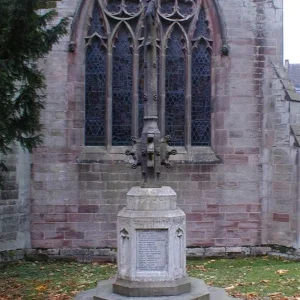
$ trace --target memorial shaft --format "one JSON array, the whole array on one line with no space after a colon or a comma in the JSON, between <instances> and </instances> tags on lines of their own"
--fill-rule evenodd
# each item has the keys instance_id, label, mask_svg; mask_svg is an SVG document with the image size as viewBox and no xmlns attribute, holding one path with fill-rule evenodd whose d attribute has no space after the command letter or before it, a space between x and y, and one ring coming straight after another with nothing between
<instances>
[{"instance_id":1,"label":"memorial shaft","mask_svg":"<svg viewBox=\"0 0 300 300\"><path fill-rule=\"evenodd\" d=\"M161 165L160 156L160 132L158 126L157 87L157 68L156 45L156 0L149 0L145 9L144 26L145 37L144 35L144 114L144 123L141 140L142 154L142 172L144 180L144 187L153 187L157 186L160 174L160 163Z\"/></svg>"},{"instance_id":2,"label":"memorial shaft","mask_svg":"<svg viewBox=\"0 0 300 300\"><path fill-rule=\"evenodd\" d=\"M158 104L157 73L158 71L156 42L157 40L157 0L147 0L147 4L145 5L144 20L144 43L143 41L144 50L144 121L142 134L140 139L134 137L132 138L134 145L131 151L127 150L126 154L132 156L134 161L131 168L135 168L140 165L142 169L143 182L142 187L159 187L161 186L159 181L161 169L161 165L165 165L166 167L170 167L169 156L176 154L176 150L172 149L168 146L169 136L162 138L158 126Z\"/></svg>"}]
</instances>

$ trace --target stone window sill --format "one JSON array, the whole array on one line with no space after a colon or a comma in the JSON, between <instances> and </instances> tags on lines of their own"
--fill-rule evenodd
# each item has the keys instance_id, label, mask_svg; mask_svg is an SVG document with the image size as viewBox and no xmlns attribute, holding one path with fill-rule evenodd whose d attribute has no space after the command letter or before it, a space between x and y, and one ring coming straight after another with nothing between
<instances>
[{"instance_id":1,"label":"stone window sill","mask_svg":"<svg viewBox=\"0 0 300 300\"><path fill-rule=\"evenodd\" d=\"M116 162L120 162L131 163L131 157L126 156L124 152L132 147L128 146L112 147L109 148L97 146L85 146L84 149L77 158L77 162L82 163L101 163ZM192 163L220 163L220 159L216 155L211 147L208 146L204 147L192 147L188 148L184 147L174 147L177 151L176 155L170 157L170 161L177 163L187 164Z\"/></svg>"}]
</instances>

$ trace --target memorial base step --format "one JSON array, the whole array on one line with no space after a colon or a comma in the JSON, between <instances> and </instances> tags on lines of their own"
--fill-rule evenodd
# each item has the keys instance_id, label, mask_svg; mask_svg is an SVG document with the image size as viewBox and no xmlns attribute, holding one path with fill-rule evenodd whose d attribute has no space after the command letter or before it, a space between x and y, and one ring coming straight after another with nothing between
<instances>
[{"instance_id":1,"label":"memorial base step","mask_svg":"<svg viewBox=\"0 0 300 300\"><path fill-rule=\"evenodd\" d=\"M183 294L188 293L191 289L191 285L190 280L188 276L177 280L167 281L156 281L152 282L148 281L149 282L137 281L130 281L119 279L113 284L113 292L116 294L123 295L129 297L149 297L151 296L155 297L164 296L174 296Z\"/></svg>"},{"instance_id":2,"label":"memorial base step","mask_svg":"<svg viewBox=\"0 0 300 300\"><path fill-rule=\"evenodd\" d=\"M129 297L113 293L113 285L116 280L112 279L98 282L97 288L86 291L79 294L75 297L75 300L238 300L237 298L233 298L227 295L223 289L215 288L211 288L206 285L203 280L194 278L190 278L191 287L191 291L177 296L141 297Z\"/></svg>"}]
</instances>

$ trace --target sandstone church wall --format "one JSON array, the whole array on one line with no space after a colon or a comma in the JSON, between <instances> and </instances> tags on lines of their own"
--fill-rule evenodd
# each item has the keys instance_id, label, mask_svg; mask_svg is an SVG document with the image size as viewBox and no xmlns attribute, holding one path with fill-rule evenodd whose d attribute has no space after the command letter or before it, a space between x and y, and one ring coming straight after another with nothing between
<instances>
[{"instance_id":1,"label":"sandstone church wall","mask_svg":"<svg viewBox=\"0 0 300 300\"><path fill-rule=\"evenodd\" d=\"M299 145L297 141L297 135L300 133L296 131L299 125L300 99L290 81L283 67L277 64L273 64L273 68L270 69L271 84L268 99L265 103L264 126L263 140L264 146L262 160L264 173L263 186L263 195L264 199L263 217L266 228L265 232L266 234L263 240L265 244L276 244L299 248Z\"/></svg>"},{"instance_id":2,"label":"sandstone church wall","mask_svg":"<svg viewBox=\"0 0 300 300\"><path fill-rule=\"evenodd\" d=\"M0 192L0 251L7 251L27 248L31 246L30 241L30 160L30 155L15 145L12 153L3 158L6 165L9 171L3 175L3 188ZM15 256L13 252L10 255Z\"/></svg>"},{"instance_id":3,"label":"sandstone church wall","mask_svg":"<svg viewBox=\"0 0 300 300\"><path fill-rule=\"evenodd\" d=\"M265 224L264 211L269 216L269 196L263 193L265 181L264 176L268 164L262 164L264 150L263 135L265 102L269 101L268 60L282 61L282 1L256 0L218 0L227 42L230 48L229 56L222 56L219 51L213 58L213 80L212 93L213 115L212 148L219 159L219 163L203 164L176 162L170 170L163 170L162 180L177 192L179 205L187 214L187 246L229 246L258 245L269 239L268 231L275 226L274 219L271 225ZM131 170L130 165L124 163L125 156L120 155L114 160L107 153L89 149L84 144L84 53L77 47L74 52L68 52L70 36L66 36L40 64L47 78L47 101L43 114L45 141L44 145L36 150L33 156L32 168L31 238L33 247L42 248L77 248L116 247L116 214L125 204L125 195L130 188L140 182L140 170ZM69 0L57 1L57 8L60 17L74 14L79 1ZM79 18L79 25L75 39L77 45L84 43L84 21ZM277 242L284 242L281 238Z\"/></svg>"}]
</instances>

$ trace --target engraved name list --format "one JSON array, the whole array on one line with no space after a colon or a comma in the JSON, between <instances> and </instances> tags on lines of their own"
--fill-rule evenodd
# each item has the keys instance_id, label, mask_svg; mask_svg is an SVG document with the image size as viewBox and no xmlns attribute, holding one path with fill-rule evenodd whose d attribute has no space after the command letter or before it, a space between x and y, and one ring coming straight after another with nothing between
<instances>
[{"instance_id":1,"label":"engraved name list","mask_svg":"<svg viewBox=\"0 0 300 300\"><path fill-rule=\"evenodd\" d=\"M150 230L137 230L137 271L167 271L168 235L168 229L152 229Z\"/></svg>"}]
</instances>

